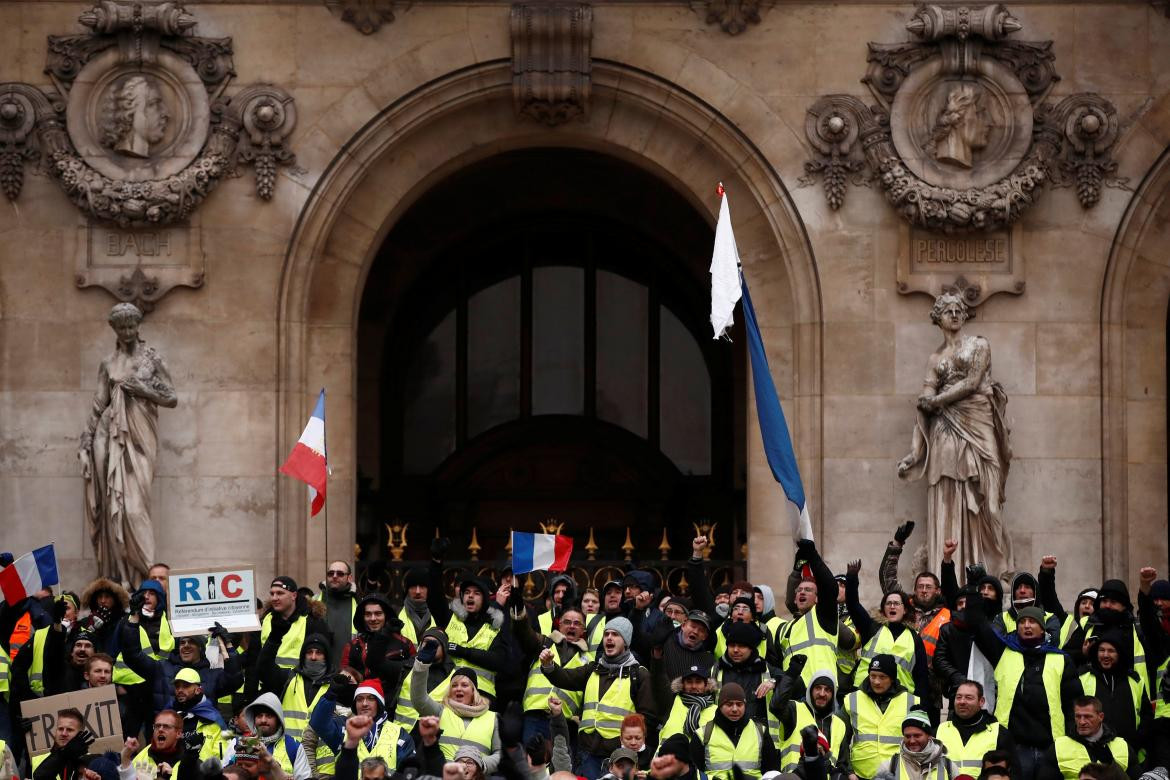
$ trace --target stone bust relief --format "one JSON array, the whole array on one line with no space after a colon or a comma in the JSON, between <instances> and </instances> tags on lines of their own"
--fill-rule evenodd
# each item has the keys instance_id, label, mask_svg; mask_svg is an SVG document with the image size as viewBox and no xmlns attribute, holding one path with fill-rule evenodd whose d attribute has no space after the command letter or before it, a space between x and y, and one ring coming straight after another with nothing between
<instances>
[{"instance_id":1,"label":"stone bust relief","mask_svg":"<svg viewBox=\"0 0 1170 780\"><path fill-rule=\"evenodd\" d=\"M982 93L974 84L959 84L949 90L945 103L932 128L928 151L940 162L954 165L967 169L973 168L973 152L987 147L991 127L982 104Z\"/></svg>"},{"instance_id":2,"label":"stone bust relief","mask_svg":"<svg viewBox=\"0 0 1170 780\"><path fill-rule=\"evenodd\" d=\"M151 146L162 142L171 118L159 89L143 75L131 75L116 83L107 96L100 118L101 144L122 155L142 159L150 157Z\"/></svg>"}]
</instances>

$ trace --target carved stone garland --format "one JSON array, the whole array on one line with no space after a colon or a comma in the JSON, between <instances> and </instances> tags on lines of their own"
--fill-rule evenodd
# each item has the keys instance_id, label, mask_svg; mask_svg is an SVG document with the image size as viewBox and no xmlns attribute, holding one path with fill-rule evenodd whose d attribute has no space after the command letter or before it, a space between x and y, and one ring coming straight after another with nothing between
<instances>
[{"instance_id":1,"label":"carved stone garland","mask_svg":"<svg viewBox=\"0 0 1170 780\"><path fill-rule=\"evenodd\" d=\"M588 114L591 91L591 66L592 8L586 4L533 2L513 5L511 13L514 106L517 114L554 126L576 118L585 118Z\"/></svg>"},{"instance_id":2,"label":"carved stone garland","mask_svg":"<svg viewBox=\"0 0 1170 780\"><path fill-rule=\"evenodd\" d=\"M364 35L370 35L376 32L384 25L395 21L395 10L407 10L411 4L408 0L324 0L326 5L333 14L352 26Z\"/></svg>"},{"instance_id":3,"label":"carved stone garland","mask_svg":"<svg viewBox=\"0 0 1170 780\"><path fill-rule=\"evenodd\" d=\"M1115 108L1101 96L1086 92L1069 96L1053 106L1043 102L1057 79L1050 42L1010 41L1005 38L1022 27L1001 4L978 7L920 6L906 27L923 41L900 44L869 43L868 70L864 80L879 103L870 107L854 96L837 94L822 97L808 110L805 133L816 155L805 164L805 186L821 178L829 207L836 210L843 204L847 183L863 184L866 167L900 215L912 225L947 232L985 231L1009 227L1034 202L1045 182L1057 186L1076 185L1080 201L1086 209L1098 201L1101 185L1124 186L1112 177L1117 167L1110 154L1119 132ZM957 172L929 182L922 171L935 164L928 154L908 160L899 148L910 146L914 136L901 115L891 127L892 113L927 102L917 94L900 97L903 87L947 89L946 79L952 80L951 94L943 96L960 106L981 88L1000 98L1001 110L1015 130L1014 147L987 166L964 159L953 167ZM990 87L966 86L983 80ZM961 184L948 187L947 176ZM943 102L941 114L952 108ZM862 157L855 155L859 141Z\"/></svg>"},{"instance_id":4,"label":"carved stone garland","mask_svg":"<svg viewBox=\"0 0 1170 780\"><path fill-rule=\"evenodd\" d=\"M197 22L177 1L148 4L126 0L101 0L78 18L90 34L49 37L46 71L58 92L45 92L26 84L0 84L0 183L9 199L19 196L25 162L38 156L74 204L89 217L121 226L163 226L186 220L223 178L233 171L238 159L257 164L257 191L263 199L271 198L276 163L288 164L294 158L283 144L295 124L295 109L287 93L272 87L249 87L243 100L232 101L223 95L234 74L231 38L213 39L188 35ZM163 107L156 109L157 137L150 141L140 138L138 127L114 126L140 146L108 152L105 128L89 128L84 115L100 100L102 109L120 99L128 105L127 110L142 111L140 103L151 99ZM239 146L241 126L248 132L243 148ZM154 154L152 145L162 146L166 154ZM172 120L179 126L167 136Z\"/></svg>"},{"instance_id":5,"label":"carved stone garland","mask_svg":"<svg viewBox=\"0 0 1170 780\"><path fill-rule=\"evenodd\" d=\"M722 30L730 35L737 35L746 30L749 25L760 24L762 11L772 5L772 0L692 0L692 8L704 17L706 24L718 24Z\"/></svg>"}]
</instances>

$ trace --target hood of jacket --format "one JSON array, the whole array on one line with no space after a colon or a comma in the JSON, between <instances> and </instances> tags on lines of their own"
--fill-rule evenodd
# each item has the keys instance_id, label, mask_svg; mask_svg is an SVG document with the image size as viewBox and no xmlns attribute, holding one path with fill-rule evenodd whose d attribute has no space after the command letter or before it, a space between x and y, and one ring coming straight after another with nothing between
<instances>
[{"instance_id":1,"label":"hood of jacket","mask_svg":"<svg viewBox=\"0 0 1170 780\"><path fill-rule=\"evenodd\" d=\"M356 631L361 634L369 633L365 623L364 610L368 604L377 604L381 606L385 615L385 634L400 633L403 628L403 624L396 612L394 612L388 600L379 593L371 593L362 598L358 602L354 613L353 624Z\"/></svg>"},{"instance_id":2,"label":"hood of jacket","mask_svg":"<svg viewBox=\"0 0 1170 780\"><path fill-rule=\"evenodd\" d=\"M1003 583L996 577L990 575L986 575L979 580L976 584L976 591L985 584L990 584L996 592L996 611L1003 609L1004 595Z\"/></svg>"},{"instance_id":3,"label":"hood of jacket","mask_svg":"<svg viewBox=\"0 0 1170 780\"><path fill-rule=\"evenodd\" d=\"M1019 572L1012 578L1009 596L1010 606L1015 610L1015 593L1018 586L1022 584L1030 585L1036 595L1034 596L1033 605L1039 605L1039 585L1035 576L1028 572Z\"/></svg>"},{"instance_id":4,"label":"hood of jacket","mask_svg":"<svg viewBox=\"0 0 1170 780\"><path fill-rule=\"evenodd\" d=\"M563 574L557 574L550 580L548 593L550 597L549 601L551 602L551 595L556 586L560 584L565 584L567 589L562 600L562 607L556 610L558 612L565 606L578 603L578 598L576 581L570 576Z\"/></svg>"},{"instance_id":5,"label":"hood of jacket","mask_svg":"<svg viewBox=\"0 0 1170 780\"><path fill-rule=\"evenodd\" d=\"M115 616L119 615L127 609L129 604L129 593L122 585L107 578L97 578L88 584L82 593L81 604L92 612L96 606L96 596L103 591L108 591L113 595L117 603L114 612Z\"/></svg>"},{"instance_id":6,"label":"hood of jacket","mask_svg":"<svg viewBox=\"0 0 1170 780\"><path fill-rule=\"evenodd\" d=\"M486 607L484 611L486 619L490 620L493 627L499 630L503 625L505 616L502 610L493 602L489 601L485 601ZM452 599L448 604L450 611L462 621L467 622L470 614L460 599Z\"/></svg>"},{"instance_id":7,"label":"hood of jacket","mask_svg":"<svg viewBox=\"0 0 1170 780\"><path fill-rule=\"evenodd\" d=\"M249 731L253 734L258 734L254 720L255 708L260 707L267 708L275 713L279 722L278 735L283 733L285 720L282 705L276 695L271 692L267 692L262 694L250 704L245 707L242 714Z\"/></svg>"},{"instance_id":8,"label":"hood of jacket","mask_svg":"<svg viewBox=\"0 0 1170 780\"><path fill-rule=\"evenodd\" d=\"M706 684L702 695L713 695L717 693L720 687L718 681L713 677L706 678ZM682 681L684 679L680 676L673 679L670 684L670 689L673 694L681 694L683 691Z\"/></svg>"},{"instance_id":9,"label":"hood of jacket","mask_svg":"<svg viewBox=\"0 0 1170 780\"><path fill-rule=\"evenodd\" d=\"M216 723L222 728L226 728L226 724L223 719L216 706L205 694L197 704L179 712L189 714L204 721Z\"/></svg>"},{"instance_id":10,"label":"hood of jacket","mask_svg":"<svg viewBox=\"0 0 1170 780\"><path fill-rule=\"evenodd\" d=\"M836 675L835 670L823 669L815 672L811 678L809 683L805 690L804 699L810 711L819 715L821 714L813 701L812 694L812 688L819 683L824 683L830 686L834 694L834 698L830 700L829 707L830 713L834 707L836 691ZM869 684L867 679L864 684Z\"/></svg>"},{"instance_id":11,"label":"hood of jacket","mask_svg":"<svg viewBox=\"0 0 1170 780\"><path fill-rule=\"evenodd\" d=\"M166 594L161 584L154 580L145 580L138 588L135 592L142 592L149 591L153 592L157 595L159 602L158 606L156 610L156 615L165 612L167 603Z\"/></svg>"},{"instance_id":12,"label":"hood of jacket","mask_svg":"<svg viewBox=\"0 0 1170 780\"><path fill-rule=\"evenodd\" d=\"M766 616L769 613L775 614L775 596L772 588L767 585L756 585L755 589L759 590L762 596L763 602L763 612Z\"/></svg>"}]
</instances>

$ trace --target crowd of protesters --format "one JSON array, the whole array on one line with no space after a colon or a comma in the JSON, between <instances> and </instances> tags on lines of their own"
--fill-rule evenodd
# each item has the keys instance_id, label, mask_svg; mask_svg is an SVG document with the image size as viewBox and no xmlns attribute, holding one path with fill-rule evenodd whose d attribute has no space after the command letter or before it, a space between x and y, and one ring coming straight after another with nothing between
<instances>
[{"instance_id":1,"label":"crowd of protesters","mask_svg":"<svg viewBox=\"0 0 1170 780\"><path fill-rule=\"evenodd\" d=\"M90 583L82 593L41 593L0 610L0 755L3 778L79 780L286 780L403 780L425 776L450 780L634 780L645 778L736 780L792 776L805 780L1111 780L1170 780L1170 583L1143 567L1136 606L1124 581L1112 579L1082 590L1067 609L1057 597L1055 557L1043 557L1037 573L1018 573L1008 586L975 567L956 573L949 541L939 572L919 573L908 591L897 581L898 560L914 524L899 527L877 570L881 603L866 606L859 598L860 560L834 575L810 540L798 543L782 606L769 586L742 581L712 589L701 536L694 539L684 595L669 593L652 571L635 569L595 590L554 574L541 604L527 603L510 571L458 577L450 600L442 581L447 539L434 540L431 563L404 572L404 601L392 605L375 580L369 593L359 592L349 563L334 561L316 592L283 575L271 581L258 632L234 635L216 624L203 636L175 638L166 619L166 566L159 564L133 592L105 578ZM116 686L125 744L120 753L95 753L85 714L69 707L56 713L51 751L26 756L22 701L99 686Z\"/></svg>"}]
</instances>

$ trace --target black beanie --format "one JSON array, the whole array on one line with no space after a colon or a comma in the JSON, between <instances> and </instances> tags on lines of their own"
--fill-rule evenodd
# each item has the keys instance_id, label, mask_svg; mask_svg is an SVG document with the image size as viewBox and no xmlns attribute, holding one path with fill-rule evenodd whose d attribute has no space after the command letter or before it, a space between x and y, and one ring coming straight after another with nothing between
<instances>
[{"instance_id":1,"label":"black beanie","mask_svg":"<svg viewBox=\"0 0 1170 780\"><path fill-rule=\"evenodd\" d=\"M755 648L760 644L764 636L759 627L752 623L732 622L726 625L725 638L727 644L737 644Z\"/></svg>"}]
</instances>

